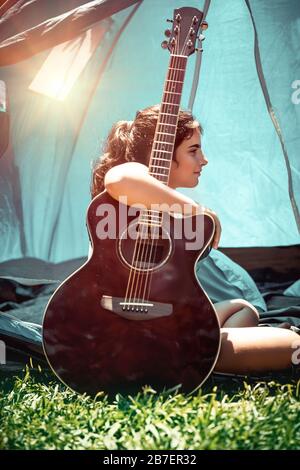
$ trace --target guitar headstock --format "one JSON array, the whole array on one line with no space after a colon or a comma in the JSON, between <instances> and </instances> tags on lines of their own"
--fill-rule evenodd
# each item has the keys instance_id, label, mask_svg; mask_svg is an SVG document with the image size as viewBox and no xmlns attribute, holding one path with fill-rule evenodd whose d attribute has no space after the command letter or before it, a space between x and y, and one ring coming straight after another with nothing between
<instances>
[{"instance_id":1,"label":"guitar headstock","mask_svg":"<svg viewBox=\"0 0 300 470\"><path fill-rule=\"evenodd\" d=\"M173 20L166 20L172 23L172 30L168 30L164 33L169 37L169 40L162 43L162 48L168 48L171 54L186 56L186 57L190 55L195 51L196 42L199 29L207 29L207 22L202 22L203 12L195 8L189 7L183 7L175 10L174 9Z\"/></svg>"}]
</instances>

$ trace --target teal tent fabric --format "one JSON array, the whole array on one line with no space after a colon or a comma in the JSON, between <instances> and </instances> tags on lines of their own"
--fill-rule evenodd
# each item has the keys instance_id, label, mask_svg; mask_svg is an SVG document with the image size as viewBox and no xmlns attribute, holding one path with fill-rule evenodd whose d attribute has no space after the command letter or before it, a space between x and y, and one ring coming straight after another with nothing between
<instances>
[{"instance_id":1,"label":"teal tent fabric","mask_svg":"<svg viewBox=\"0 0 300 470\"><path fill-rule=\"evenodd\" d=\"M50 52L45 51L16 64L0 68L0 78L6 82L9 91L11 131L9 148L0 161L0 228L1 244L0 261L27 256L56 262L87 255L88 238L85 226L85 214L90 198L89 191L91 163L101 152L101 147L112 124L119 119L133 119L137 110L160 101L169 57L168 52L160 47L164 31L168 26L164 19L171 17L174 8L187 5L185 0L144 0L125 28L109 56L109 52L118 31L135 6L113 15L113 27L98 48L65 100L60 102L29 90L28 87ZM288 245L299 243L299 235L289 197L287 171L280 143L267 109L255 66L253 26L245 0L214 0L210 6L207 17L209 27L206 33L199 85L193 111L204 127L203 146L209 162L202 175L198 187L192 190L180 189L185 193L216 211L221 219L223 228L220 246L227 247ZM292 98L295 89L291 86L300 76L300 3L296 0L250 0L258 35L263 69L270 97L281 127L291 166L295 198L300 205L299 131L300 107ZM187 108L193 75L194 55L189 60L182 103ZM202 9L204 1L189 0L188 5Z\"/></svg>"},{"instance_id":2,"label":"teal tent fabric","mask_svg":"<svg viewBox=\"0 0 300 470\"><path fill-rule=\"evenodd\" d=\"M267 310L266 304L263 297L251 276L238 264L232 261L228 256L217 250L212 249L208 257L197 263L196 268L196 274L199 281L213 303L233 299L245 299L257 308L261 312Z\"/></svg>"}]
</instances>

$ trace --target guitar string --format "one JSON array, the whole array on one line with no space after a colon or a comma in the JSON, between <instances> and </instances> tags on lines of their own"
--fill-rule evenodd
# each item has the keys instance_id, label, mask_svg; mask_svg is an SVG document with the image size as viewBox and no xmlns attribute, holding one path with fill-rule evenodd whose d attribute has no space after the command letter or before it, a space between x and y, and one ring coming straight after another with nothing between
<instances>
[{"instance_id":1,"label":"guitar string","mask_svg":"<svg viewBox=\"0 0 300 470\"><path fill-rule=\"evenodd\" d=\"M153 210L149 210L151 211L147 211L147 218L150 214L150 226L147 220L145 225L146 227L147 241L145 242L143 238L142 254L138 257L141 259L141 271L138 272L137 277L137 282L135 291L134 295L134 299L142 300L139 298L143 283L144 279L144 292L147 285L148 278L151 267L151 256L148 255L150 248L150 253L152 254L154 243L156 248L158 241L155 237L157 235L156 230L157 228L159 231L159 227L156 227L156 222L153 226ZM168 90L171 85L167 81L163 96L167 92L172 93L172 89ZM158 121L157 128L157 132L160 132L160 128L162 123ZM146 301L143 295L142 304ZM149 233L150 230L150 238L151 242L148 241ZM156 158L152 158L152 165L154 165L153 161ZM154 233L154 239L152 235L153 230L156 233ZM160 156L156 157L159 161ZM148 270L146 268L148 262ZM176 70L175 72L175 79L176 77ZM146 257L145 254L145 249L146 251ZM171 124L167 122L166 124ZM171 99L172 101L172 94Z\"/></svg>"},{"instance_id":2,"label":"guitar string","mask_svg":"<svg viewBox=\"0 0 300 470\"><path fill-rule=\"evenodd\" d=\"M158 237L154 236L154 242L152 237L152 242L150 250L150 257L149 255L147 259L151 259L153 246L155 245L155 249L153 258L154 260L156 259L156 255L157 243ZM144 292L142 300L144 302L146 294L147 283L149 274L149 269L146 274L146 278L144 284ZM147 297L149 297L151 287L151 283L153 278L153 271L151 271L150 277L150 281L148 284L148 292ZM181 64L182 58L177 58L177 64L175 62L175 69L177 68L176 65L179 65L181 70ZM173 81L177 79L180 74L176 74L176 70L175 72L175 77L170 77ZM184 71L184 73L182 78L184 78L185 72L186 60L185 60L185 64L182 70L180 71ZM154 230L155 232L159 231L160 227L156 227L156 224ZM182 82L181 93L182 93L183 84L184 80L180 81ZM168 178L169 180L170 173L168 173ZM180 105L180 103L176 103L174 104ZM177 123L178 121L178 115L177 117ZM174 140L173 142L173 147L174 145ZM169 91L171 91L172 92L171 88ZM187 59L187 55L186 57L185 59ZM175 84L175 88L176 90L176 86ZM168 92L168 88L167 86L167 90ZM162 212L162 216L164 215ZM185 49L187 46L186 44ZM170 162L168 163L171 163L171 159ZM174 86L173 83L172 86ZM186 40L187 42L187 37ZM178 112L179 114L179 109ZM177 129L177 124L176 127ZM163 164L165 167L164 163Z\"/></svg>"},{"instance_id":3,"label":"guitar string","mask_svg":"<svg viewBox=\"0 0 300 470\"><path fill-rule=\"evenodd\" d=\"M135 302L136 295L138 283L140 279L141 275L139 270L135 269L138 265L138 262L140 258L140 252L142 244L141 239L146 235L145 231L146 229L148 233L148 228L147 223L142 225L141 237L139 236L140 232L138 230L138 236L136 241L135 246L132 265L134 266L130 273L126 294L125 302L127 302L128 289L130 284L129 303ZM145 215L145 211L142 211L140 215L138 220ZM158 131L159 127L159 123L158 121L155 136ZM135 279L137 276L137 281L135 284ZM147 215L150 211L146 211ZM132 298L133 294L134 289L134 297ZM139 221L137 226L139 228ZM142 269L142 265L140 268ZM137 258L136 256L137 251ZM130 278L133 277L133 279Z\"/></svg>"},{"instance_id":4,"label":"guitar string","mask_svg":"<svg viewBox=\"0 0 300 470\"><path fill-rule=\"evenodd\" d=\"M142 226L142 237L137 237L133 258L135 257L136 249L138 244L138 255L135 263L137 267L140 259L141 260L139 270L134 269L134 277L137 272L137 282L133 301L137 300L141 301L141 291L144 278L144 291L142 299L142 304L144 303L146 290L148 285L150 292L150 287L153 274L149 267L145 270L145 267L148 262L151 266L151 260L155 261L158 240L157 233L162 226L162 213L158 212L159 216L154 216L160 219L158 223L156 219L153 220L153 211L146 210L148 211L142 211L139 217L139 222L143 217ZM177 75L177 65L181 65L180 62L182 58L176 58L173 64L171 60L171 65L173 65L175 70L172 70L168 77L170 77L170 81L177 81L179 73ZM169 115L165 118L166 122L163 121L164 117L163 115L161 120L158 124L156 133L160 131L160 125L166 125L168 126L172 123L168 122ZM156 165L152 161L158 160L168 171L168 166L165 166L165 162L160 160L161 156L151 156L152 165ZM171 84L170 90L168 90L169 83L167 83L163 96L164 96L165 92L173 93L172 86L174 90L174 84ZM167 176L169 180L169 174L157 174L158 178ZM149 235L149 227L150 229L150 235L151 243L147 242ZM180 103L171 102L167 104L175 105L173 104L180 105ZM160 149L159 149L152 153L161 154ZM164 149L164 141L158 143L158 145L162 145ZM153 245L155 248L153 259L152 257ZM151 272L149 285L148 284L149 273ZM183 81L185 80L182 80L181 94L182 93ZM140 250L142 246L142 253L140 256ZM149 248L150 246L150 256L148 256ZM144 257L145 249L146 247L146 257ZM183 70L184 71L183 78L185 74L185 66ZM143 270L147 274L143 276ZM131 285L133 287L134 283L134 279ZM174 150L174 140L173 142L173 152ZM150 227L149 224L149 215L150 217ZM130 298L132 294L132 288L131 290ZM126 301L128 292L126 292ZM171 164L171 160L167 163ZM139 283L141 277L142 281ZM178 121L178 115L177 117L177 123ZM146 233L144 232L146 227ZM146 216L146 222L145 219L145 214ZM179 115L179 108L178 113Z\"/></svg>"},{"instance_id":5,"label":"guitar string","mask_svg":"<svg viewBox=\"0 0 300 470\"><path fill-rule=\"evenodd\" d=\"M158 242L159 244L159 233L163 238L163 214L164 213L160 212L161 216L159 222L158 227L155 225L153 228L153 238L150 248L150 254L148 257L150 260L153 259L155 264ZM145 298L148 298L150 294L151 283L153 276L153 270L150 275L149 271L147 271L144 281L144 287L142 299L142 302L145 302ZM170 156L170 161L165 164L166 162L160 160L161 156L161 152L157 151L158 155L154 160L158 160L161 166L165 166L166 170L170 170L172 156ZM180 76L180 71L175 70L171 70L170 80L177 81ZM170 116L165 116L166 122L161 123L167 127L171 124L170 120ZM177 59L174 63L174 68L180 67L181 61ZM173 109L175 104L172 97L170 103ZM172 91L172 82L170 82L170 91ZM166 148L163 143L161 147ZM174 150L174 141L173 146L172 153ZM165 175L163 175L163 179L165 179ZM166 90L168 91L168 85ZM154 248L154 254L153 251L153 246ZM177 130L177 123L176 128ZM175 87L176 90L176 84Z\"/></svg>"},{"instance_id":6,"label":"guitar string","mask_svg":"<svg viewBox=\"0 0 300 470\"><path fill-rule=\"evenodd\" d=\"M147 217L145 226L143 224L143 234L141 238L143 242L139 242L138 258L137 262L141 259L141 265L140 269L137 273L137 280L136 287L134 295L134 300L140 300L140 294L142 286L142 282L139 282L141 278L144 279L144 292L142 302L142 304L145 300L145 295L150 269L144 270L148 259L150 262L153 249L155 245L154 260L155 260L158 239L157 235L157 231L160 227L159 223L157 228L157 226L152 224L153 220L153 211L147 211L146 213ZM170 64L174 65L174 70L171 71L170 77L172 81L177 80L179 74L177 68L180 64L182 58L175 57L175 61ZM143 241L148 238L149 232L148 219L149 221L149 213L150 215L150 231L154 232L154 237L150 235L151 243L145 242ZM166 122L159 122L157 128L159 133L160 124L169 124L167 115ZM169 91L169 84L168 82L164 92L168 92L172 93L171 88ZM146 250L147 256L149 251L149 245L150 247L150 257L148 256L144 257L145 246ZM179 103L172 102L173 97L171 95L171 102L168 104L173 104L179 105ZM162 158L160 156L152 158L152 160L158 159ZM141 246L143 247L142 251L142 255L140 255L140 250ZM145 237L145 231L144 226L147 232L147 237ZM146 271L146 279L144 274L143 271ZM150 281L153 275L151 271ZM142 214L143 218L145 215L144 211ZM164 174L160 176L169 176ZM143 259L145 259L144 266L143 263ZM157 153L160 153L159 149ZM136 289L139 287L139 290ZM178 115L177 120L178 122ZM168 169L167 167L164 168ZM150 282L149 287L150 289ZM176 84L175 87L176 90ZM174 146L174 140L173 143Z\"/></svg>"},{"instance_id":7,"label":"guitar string","mask_svg":"<svg viewBox=\"0 0 300 470\"><path fill-rule=\"evenodd\" d=\"M155 220L153 225L153 212L151 215L150 221L151 243L147 243L145 262L144 266L150 262L150 266L146 272L145 276L140 275L144 281L144 290L141 304L145 303L146 290L148 284L148 291L150 291L150 286L151 282L148 281L150 273L150 281L151 281L154 272L150 270L151 264L151 259L155 262L160 228L162 228L162 212L159 212L160 220L157 225ZM163 97L165 92L174 93L174 84L175 86L175 90L179 88L172 82L176 81L177 82L180 74L176 67L181 68L181 58L176 57L174 61L170 60L171 73L168 74L168 78L170 79L171 83L167 82L164 92ZM164 166L166 170L170 170L171 158L168 163L169 167L165 165L165 162L160 160L161 156L160 148L156 153L160 154L160 155L151 159L154 166L155 164L155 160L159 160L160 166ZM162 121L158 123L158 131L160 131L160 125L166 125L170 127L171 122L168 122L170 116L166 116L166 122L163 121L164 117L162 115ZM175 95L171 96L171 100L169 104L174 105L174 104L178 105L178 103L174 103L173 98L175 101ZM142 282L140 282L138 294L139 299L142 286ZM162 145L164 148L164 142L169 143L171 142L162 141ZM154 252L153 259L152 257L153 247L155 247ZM164 174L161 174L162 177L169 176ZM174 149L174 137L172 143ZM150 257L149 254L149 248L150 250ZM175 70L172 70L173 66ZM176 134L174 136L176 139ZM178 122L178 115L177 120Z\"/></svg>"},{"instance_id":8,"label":"guitar string","mask_svg":"<svg viewBox=\"0 0 300 470\"><path fill-rule=\"evenodd\" d=\"M182 94L186 67L187 55L182 62L182 57L178 57L174 67L177 69L176 65L178 65L178 69L183 69L177 72L177 70L173 70L172 72L176 76L170 79L173 81L179 81L178 78L182 78L181 82L181 96ZM153 278L153 273L151 271L149 283L148 280L149 272L147 272L144 289L143 298L142 300L144 301L146 296L148 298L150 294L151 286ZM156 255L157 245L158 241L155 238L155 249L153 258L155 259ZM177 132L178 119L179 113L179 108L178 113L176 125L176 132ZM150 254L150 258L151 260L152 252L153 245L152 243ZM168 180L169 182L170 171L168 173ZM174 138L173 149L174 153L174 146L175 140ZM187 44L183 51L184 53L187 46ZM180 101L179 103L174 103L180 106ZM185 44L188 42L186 37ZM172 158L169 163L171 166ZM184 61L184 65L180 64ZM147 288L147 294L145 293ZM148 290L147 287L147 282L148 284ZM163 220L163 213L162 218ZM176 84L175 87L176 90ZM175 137L176 139L176 133Z\"/></svg>"},{"instance_id":9,"label":"guitar string","mask_svg":"<svg viewBox=\"0 0 300 470\"><path fill-rule=\"evenodd\" d=\"M161 225L161 212L157 211L149 210L142 215L144 219L142 224L145 224L147 234L146 241L143 240L142 252L140 257L142 266L141 270L138 274L138 280L135 291L135 298L142 300L142 304L145 300L145 293L148 279L151 268L152 260L155 262L156 251L157 247L159 232ZM157 151L154 148L151 158L151 163L155 168L158 162L162 168L163 166L167 171L168 167L165 164L165 162L160 160L162 158L160 150L163 149L158 147ZM164 117L162 114L161 118L157 125L157 132L162 132L164 126L168 126L171 124L168 121L169 116ZM163 92L172 92L172 85L168 81ZM159 181L167 175L159 171L156 176ZM176 79L176 71L175 73L175 77L171 77L174 71L170 69L168 76L169 79L173 81ZM158 146L164 146L164 141L158 142ZM143 286L144 281L144 292L141 298L141 293ZM154 254L152 259L153 246L155 246ZM150 235L151 244L148 240ZM146 267L148 262L148 270ZM170 104L174 104L171 101ZM148 254L150 249L150 255Z\"/></svg>"},{"instance_id":10,"label":"guitar string","mask_svg":"<svg viewBox=\"0 0 300 470\"><path fill-rule=\"evenodd\" d=\"M139 237L139 230L135 245L133 257L133 261L130 272L126 293L125 299L125 303L132 301L133 289L134 288L136 275L137 275L137 285L140 278L140 272L135 269L138 265L138 260L142 258L140 258L140 251L142 243L139 240L145 236L145 225L148 232L148 228L147 223L142 225L142 230L141 237ZM155 137L157 133L161 123L157 122L157 129L154 136ZM139 217L139 221L145 214L143 210ZM133 300L134 303L136 294L136 288L135 293ZM129 300L128 296L129 287L130 287ZM149 211L146 211L147 216L148 218ZM164 92L168 89L168 84ZM175 66L176 64L176 58L175 60ZM137 251L137 257L135 256ZM176 70L175 73L176 75Z\"/></svg>"}]
</instances>

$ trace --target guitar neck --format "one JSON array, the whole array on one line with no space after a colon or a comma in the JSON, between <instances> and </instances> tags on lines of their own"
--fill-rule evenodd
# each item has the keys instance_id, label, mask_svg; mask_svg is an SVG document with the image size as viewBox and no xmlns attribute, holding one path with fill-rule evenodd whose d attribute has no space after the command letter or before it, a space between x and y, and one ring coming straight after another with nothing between
<instances>
[{"instance_id":1,"label":"guitar neck","mask_svg":"<svg viewBox=\"0 0 300 470\"><path fill-rule=\"evenodd\" d=\"M187 61L187 57L183 55L179 55L171 54L170 60L164 87L161 105L154 137L149 166L149 174L158 179L165 184L168 184L171 166L172 157L174 150L175 140L182 93L185 74Z\"/></svg>"}]
</instances>

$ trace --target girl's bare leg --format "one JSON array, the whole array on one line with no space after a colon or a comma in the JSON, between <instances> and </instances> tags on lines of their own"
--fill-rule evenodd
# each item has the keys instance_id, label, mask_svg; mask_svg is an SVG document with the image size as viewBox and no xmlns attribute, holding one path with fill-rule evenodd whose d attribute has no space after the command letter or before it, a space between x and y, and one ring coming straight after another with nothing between
<instances>
[{"instance_id":1,"label":"girl's bare leg","mask_svg":"<svg viewBox=\"0 0 300 470\"><path fill-rule=\"evenodd\" d=\"M217 313L221 327L228 328L253 327L258 325L259 318L259 314L256 308L250 303L245 300L241 299L233 299L220 302L214 304L214 307Z\"/></svg>"},{"instance_id":2,"label":"girl's bare leg","mask_svg":"<svg viewBox=\"0 0 300 470\"><path fill-rule=\"evenodd\" d=\"M246 374L250 372L256 372L280 370L290 368L292 364L296 365L300 363L300 336L292 331L280 328L272 327L253 327L243 328L221 328L221 347L219 357L214 371L221 372Z\"/></svg>"}]
</instances>

